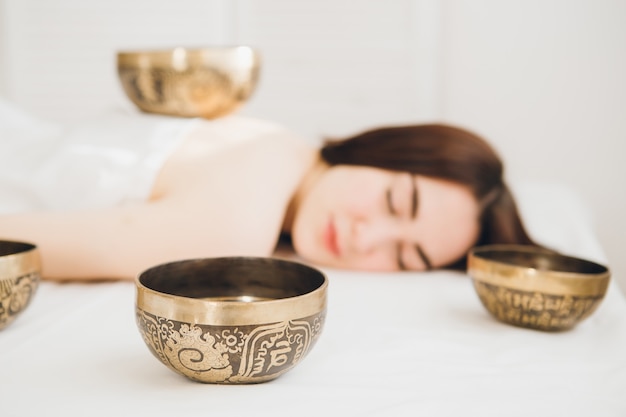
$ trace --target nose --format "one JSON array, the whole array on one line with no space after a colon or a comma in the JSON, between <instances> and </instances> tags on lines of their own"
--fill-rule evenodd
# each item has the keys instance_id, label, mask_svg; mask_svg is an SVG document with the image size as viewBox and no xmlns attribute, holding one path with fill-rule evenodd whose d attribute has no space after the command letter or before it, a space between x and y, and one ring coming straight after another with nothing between
<instances>
[{"instance_id":1,"label":"nose","mask_svg":"<svg viewBox=\"0 0 626 417\"><path fill-rule=\"evenodd\" d=\"M358 219L353 222L352 235L351 243L352 249L356 252L364 254L370 253L378 249L389 246L396 243L401 237L401 229L398 224L391 219L379 218L374 219Z\"/></svg>"}]
</instances>

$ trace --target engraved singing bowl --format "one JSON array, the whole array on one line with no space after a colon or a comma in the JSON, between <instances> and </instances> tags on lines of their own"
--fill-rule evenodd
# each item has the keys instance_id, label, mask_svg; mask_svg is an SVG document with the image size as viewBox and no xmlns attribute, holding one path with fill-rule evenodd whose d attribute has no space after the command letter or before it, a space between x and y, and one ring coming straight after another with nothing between
<instances>
[{"instance_id":1,"label":"engraved singing bowl","mask_svg":"<svg viewBox=\"0 0 626 417\"><path fill-rule=\"evenodd\" d=\"M266 382L276 378L296 366L310 351L320 336L325 320L328 282L325 275L313 268L294 262L269 258L243 257L226 257L183 260L155 266L139 274L136 280L136 322L145 343L153 355L169 368L190 379L206 383L231 384L246 384Z\"/></svg>"},{"instance_id":2,"label":"engraved singing bowl","mask_svg":"<svg viewBox=\"0 0 626 417\"><path fill-rule=\"evenodd\" d=\"M517 326L546 331L560 331L570 329L588 317L598 308L606 293L610 278L610 270L605 266L591 261L569 256L537 247L522 245L487 245L471 249L468 258L468 274L472 279L474 287L483 305L495 318L503 322Z\"/></svg>"},{"instance_id":3,"label":"engraved singing bowl","mask_svg":"<svg viewBox=\"0 0 626 417\"><path fill-rule=\"evenodd\" d=\"M0 331L10 325L29 305L35 294L40 282L41 264L39 252L36 246L29 243L13 241L0 241Z\"/></svg>"},{"instance_id":4,"label":"engraved singing bowl","mask_svg":"<svg viewBox=\"0 0 626 417\"><path fill-rule=\"evenodd\" d=\"M219 117L233 112L249 99L257 86L261 64L259 51L248 46L217 46L201 48L175 48L166 50L140 51L118 51L117 56L118 77L127 96L143 112L182 117L201 117L210 119Z\"/></svg>"}]
</instances>

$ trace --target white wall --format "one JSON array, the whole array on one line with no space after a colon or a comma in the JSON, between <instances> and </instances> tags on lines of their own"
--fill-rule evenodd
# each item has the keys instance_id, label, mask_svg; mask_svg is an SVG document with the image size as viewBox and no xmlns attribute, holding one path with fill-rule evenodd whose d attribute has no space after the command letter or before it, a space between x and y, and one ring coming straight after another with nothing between
<instances>
[{"instance_id":1,"label":"white wall","mask_svg":"<svg viewBox=\"0 0 626 417\"><path fill-rule=\"evenodd\" d=\"M9 79L5 83L8 96L38 114L63 122L84 118L116 104L123 105L128 104L118 84L115 65L115 53L117 49L145 47L150 48L200 44L207 41L216 43L229 42L223 37L227 31L224 27L227 1L179 0L175 1L125 0L98 2L86 2L79 0L57 0L48 2L37 0L3 0L5 13L2 26L6 35L5 48L7 66L5 76Z\"/></svg>"},{"instance_id":2,"label":"white wall","mask_svg":"<svg viewBox=\"0 0 626 417\"><path fill-rule=\"evenodd\" d=\"M356 2L352 0L320 0L312 2L296 2L289 0L239 2L238 42L255 44L262 48L265 60L263 85L257 100L252 102L244 111L282 121L312 136L348 134L362 128L385 123L399 123L436 117L436 108L433 104L439 95L436 89L437 62L433 59L437 28L427 25L431 1L396 0L385 2L374 0Z\"/></svg>"},{"instance_id":3,"label":"white wall","mask_svg":"<svg viewBox=\"0 0 626 417\"><path fill-rule=\"evenodd\" d=\"M6 95L6 82L8 81L8 77L6 75L7 66L5 60L7 56L6 51L7 35L6 15L4 8L5 8L4 0L0 0L0 95Z\"/></svg>"},{"instance_id":4,"label":"white wall","mask_svg":"<svg viewBox=\"0 0 626 417\"><path fill-rule=\"evenodd\" d=\"M626 226L622 220L626 205L623 189L626 125L626 83L621 81L626 71L626 2L619 0L318 0L314 1L270 0L114 0L91 2L79 0L0 0L0 91L40 116L63 122L76 120L114 106L130 106L118 84L115 68L115 50L131 48L230 43L250 43L261 48L265 59L260 86L243 112L280 121L315 139L321 135L340 135L375 125L441 119L468 127L486 136L504 154L510 179L564 182L579 191L594 213L596 230L605 248L616 279L626 288L626 257L621 257L621 248L626 246Z\"/></svg>"},{"instance_id":5,"label":"white wall","mask_svg":"<svg viewBox=\"0 0 626 417\"><path fill-rule=\"evenodd\" d=\"M10 97L39 114L61 121L73 121L110 106L127 104L116 78L114 62L116 49L226 43L249 43L261 48L264 58L262 80L257 92L244 111L284 122L309 135L338 134L381 122L391 123L436 116L431 104L438 96L433 79L438 73L437 62L431 58L435 50L437 28L430 21L433 0L397 0L382 2L375 0L318 0L314 2L294 2L290 0L187 0L175 2L142 0L115 0L88 4L80 0L56 0L52 3L33 0L4 0L7 11L4 23L8 27L7 54L11 59L8 71Z\"/></svg>"},{"instance_id":6,"label":"white wall","mask_svg":"<svg viewBox=\"0 0 626 417\"><path fill-rule=\"evenodd\" d=\"M508 175L514 179L564 182L577 190L592 209L596 230L605 249L615 279L626 289L626 257L622 255L626 242L626 186L626 81L626 2L619 0L471 0L447 0L445 4L443 97L442 116L447 120L475 127L497 145L508 164Z\"/></svg>"}]
</instances>

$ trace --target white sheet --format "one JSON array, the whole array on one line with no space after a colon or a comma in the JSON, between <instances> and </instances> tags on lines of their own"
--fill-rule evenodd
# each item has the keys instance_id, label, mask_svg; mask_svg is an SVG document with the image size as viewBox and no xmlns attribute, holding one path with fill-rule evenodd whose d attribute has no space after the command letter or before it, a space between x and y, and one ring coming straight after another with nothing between
<instances>
[{"instance_id":1,"label":"white sheet","mask_svg":"<svg viewBox=\"0 0 626 417\"><path fill-rule=\"evenodd\" d=\"M0 213L5 213L38 210L65 210L115 206L146 200L149 196L154 181L165 161L201 120L169 117L120 109L112 109L88 120L69 126L54 126L36 118L0 97Z\"/></svg>"},{"instance_id":2,"label":"white sheet","mask_svg":"<svg viewBox=\"0 0 626 417\"><path fill-rule=\"evenodd\" d=\"M328 316L322 336L307 358L294 369L270 383L244 386L203 385L174 374L149 354L134 324L134 286L128 282L86 285L43 283L31 307L0 335L0 415L5 416L36 416L49 414L71 416L241 416L245 415L350 416L626 416L626 301L615 284L611 284L608 295L594 315L571 331L554 334L512 327L493 320L483 308L464 273L442 272L390 274L326 270L330 280ZM592 233L592 220L576 196L564 187L552 185L527 185L515 187L529 227L536 237L568 253L603 262L604 256Z\"/></svg>"}]
</instances>

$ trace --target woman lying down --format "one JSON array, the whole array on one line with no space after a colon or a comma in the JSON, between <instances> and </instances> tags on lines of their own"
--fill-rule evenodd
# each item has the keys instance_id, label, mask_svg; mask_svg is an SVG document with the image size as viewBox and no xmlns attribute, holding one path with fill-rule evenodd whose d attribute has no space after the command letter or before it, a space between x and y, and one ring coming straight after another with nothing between
<instances>
[{"instance_id":1,"label":"woman lying down","mask_svg":"<svg viewBox=\"0 0 626 417\"><path fill-rule=\"evenodd\" d=\"M461 128L440 124L381 127L315 147L292 132L274 123L231 115L216 120L184 119L142 114L117 114L68 129L44 123L0 100L0 239L34 242L41 250L44 279L130 279L146 268L169 261L201 257L273 255L279 242L287 241L301 261L320 266L375 271L422 270L461 267L471 246L490 243L533 243L523 227L514 200L503 178L503 165L497 154L482 138Z\"/></svg>"}]
</instances>

